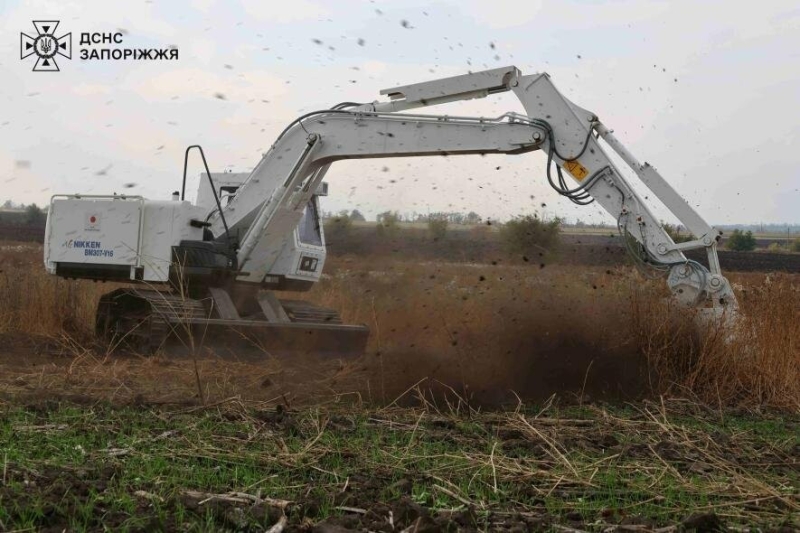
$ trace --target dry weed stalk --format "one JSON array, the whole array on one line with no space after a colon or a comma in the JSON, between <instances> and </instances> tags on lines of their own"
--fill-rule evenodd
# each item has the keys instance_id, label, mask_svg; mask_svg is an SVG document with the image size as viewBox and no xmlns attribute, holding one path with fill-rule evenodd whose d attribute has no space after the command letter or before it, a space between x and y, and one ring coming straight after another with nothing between
<instances>
[{"instance_id":1,"label":"dry weed stalk","mask_svg":"<svg viewBox=\"0 0 800 533\"><path fill-rule=\"evenodd\" d=\"M755 408L777 408L800 412L800 288L794 278L788 275L770 275L757 282L750 282L739 296L742 309L733 333L717 324L698 329L694 318L666 302L653 299L651 295L637 291L632 301L633 315L637 321L634 333L643 354L647 359L654 391L677 396L689 396L710 405Z\"/></svg>"}]
</instances>

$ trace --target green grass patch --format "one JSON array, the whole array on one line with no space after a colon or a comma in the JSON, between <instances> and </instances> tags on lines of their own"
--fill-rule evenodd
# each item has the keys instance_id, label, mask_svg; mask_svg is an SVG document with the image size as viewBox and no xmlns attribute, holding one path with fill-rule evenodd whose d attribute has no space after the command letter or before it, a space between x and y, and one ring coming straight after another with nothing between
<instances>
[{"instance_id":1,"label":"green grass patch","mask_svg":"<svg viewBox=\"0 0 800 533\"><path fill-rule=\"evenodd\" d=\"M521 520L545 530L560 522L595 530L625 521L661 526L678 523L694 513L714 513L727 524L772 526L796 519L798 511L800 420L792 415L760 416L696 412L683 406L638 405L616 408L589 406L522 410L510 413L444 413L431 409L311 409L295 412L255 409L235 401L208 408L178 411L137 407L51 405L44 407L7 406L0 425L0 458L4 462L0 494L0 530L64 527L74 530L266 530L285 514L289 528L327 520L364 523L385 508L394 510L393 521L412 523L422 513L445 524L465 519L477 529L493 529L499 522ZM287 501L282 508L267 498Z\"/></svg>"}]
</instances>

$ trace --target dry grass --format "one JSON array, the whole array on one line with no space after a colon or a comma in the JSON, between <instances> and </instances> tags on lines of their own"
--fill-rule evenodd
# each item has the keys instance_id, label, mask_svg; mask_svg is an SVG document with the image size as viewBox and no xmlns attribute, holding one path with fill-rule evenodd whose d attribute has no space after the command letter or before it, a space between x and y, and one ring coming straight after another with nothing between
<instances>
[{"instance_id":1,"label":"dry grass","mask_svg":"<svg viewBox=\"0 0 800 533\"><path fill-rule=\"evenodd\" d=\"M42 263L42 247L36 244L0 244L0 332L20 332L37 335L64 336L74 337L81 341L89 340L94 332L94 318L96 303L100 296L109 289L108 285L82 281L67 281L47 274Z\"/></svg>"},{"instance_id":2,"label":"dry grass","mask_svg":"<svg viewBox=\"0 0 800 533\"><path fill-rule=\"evenodd\" d=\"M800 411L800 277L786 274L731 274L741 304L741 315L734 330L701 325L701 320L669 299L662 279L649 280L629 268L605 269L555 265L516 266L371 262L369 267L353 267L364 262L360 258L335 264L331 279L317 287L310 297L325 305L346 310L347 320L369 324L372 329L371 350L384 357L384 368L416 368L415 378L436 374L449 383L472 384L472 394L480 394L480 389L508 389L540 399L552 393L575 393L587 399L661 394L692 398L718 407L773 408Z\"/></svg>"},{"instance_id":3,"label":"dry grass","mask_svg":"<svg viewBox=\"0 0 800 533\"><path fill-rule=\"evenodd\" d=\"M277 367L248 377L252 364L206 360L199 371L210 402L239 393L262 400L302 389L306 397L357 391L371 401L386 402L422 379L432 378L449 386L474 405L513 403L517 398L544 399L555 393L585 401L658 395L695 398L709 405L800 410L800 292L798 276L734 275L744 316L734 336L712 329L701 334L690 320L671 306L662 280L647 280L627 267L610 270L552 264L486 265L405 262L391 257L354 257L331 260L327 277L307 297L342 311L345 321L368 324L372 331L367 357L355 364L323 371L308 363L295 372ZM185 369L186 361L116 360L86 349L92 337L95 304L100 295L115 288L105 284L59 280L44 273L39 246L6 246L0 253L0 332L53 337L66 355L79 357L69 359L69 372L36 368L48 390L58 390L65 380L76 385L75 393L102 391L132 399L144 389L147 399L189 400L198 393L194 373ZM28 355L8 346L2 357L25 361ZM36 381L30 369L22 369L24 383ZM263 386L264 380L278 383L280 387ZM5 390L15 390L9 378ZM162 384L170 382L169 395Z\"/></svg>"},{"instance_id":4,"label":"dry grass","mask_svg":"<svg viewBox=\"0 0 800 533\"><path fill-rule=\"evenodd\" d=\"M694 321L685 315L676 318L674 310L650 297L637 294L635 300L638 340L647 359L656 390L675 396L689 396L710 405L754 408L767 407L800 411L800 286L798 276L786 275L748 275L732 276L737 282L741 313L733 331L715 326L698 330Z\"/></svg>"}]
</instances>

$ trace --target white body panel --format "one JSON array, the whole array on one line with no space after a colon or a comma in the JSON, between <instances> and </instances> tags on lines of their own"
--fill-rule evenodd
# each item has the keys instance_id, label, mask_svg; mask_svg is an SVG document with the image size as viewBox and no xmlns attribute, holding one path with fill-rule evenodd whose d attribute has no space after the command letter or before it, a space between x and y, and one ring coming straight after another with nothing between
<instances>
[{"instance_id":1,"label":"white body panel","mask_svg":"<svg viewBox=\"0 0 800 533\"><path fill-rule=\"evenodd\" d=\"M206 216L206 210L200 207L195 206L188 202L170 201L145 201L140 264L144 269L142 278L146 281L162 282L168 279L171 261L172 247L178 245L181 240L202 240L202 228L197 228L189 225L192 218L201 220Z\"/></svg>"},{"instance_id":2,"label":"white body panel","mask_svg":"<svg viewBox=\"0 0 800 533\"><path fill-rule=\"evenodd\" d=\"M110 196L54 196L51 201L44 243L45 263L48 272L55 275L58 265L105 265L129 268L129 278L155 282L163 282L168 280L172 246L183 240L202 240L202 229L190 226L189 219L203 217L206 211L187 202L151 201L138 197Z\"/></svg>"},{"instance_id":3,"label":"white body panel","mask_svg":"<svg viewBox=\"0 0 800 533\"><path fill-rule=\"evenodd\" d=\"M109 197L54 197L51 201L45 239L45 261L48 271L55 274L55 263L98 263L124 265L135 267L139 264L140 237L144 199L140 197L132 197L113 199Z\"/></svg>"}]
</instances>

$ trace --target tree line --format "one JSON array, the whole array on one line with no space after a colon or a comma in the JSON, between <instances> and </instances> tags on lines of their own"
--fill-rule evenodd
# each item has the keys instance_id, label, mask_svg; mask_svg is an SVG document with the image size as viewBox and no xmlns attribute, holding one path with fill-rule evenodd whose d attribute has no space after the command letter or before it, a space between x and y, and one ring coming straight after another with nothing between
<instances>
[{"instance_id":1,"label":"tree line","mask_svg":"<svg viewBox=\"0 0 800 533\"><path fill-rule=\"evenodd\" d=\"M17 205L9 200L2 205L0 212L0 224L5 225L44 226L46 222L47 212L34 203L30 204L26 206L21 204Z\"/></svg>"}]
</instances>

